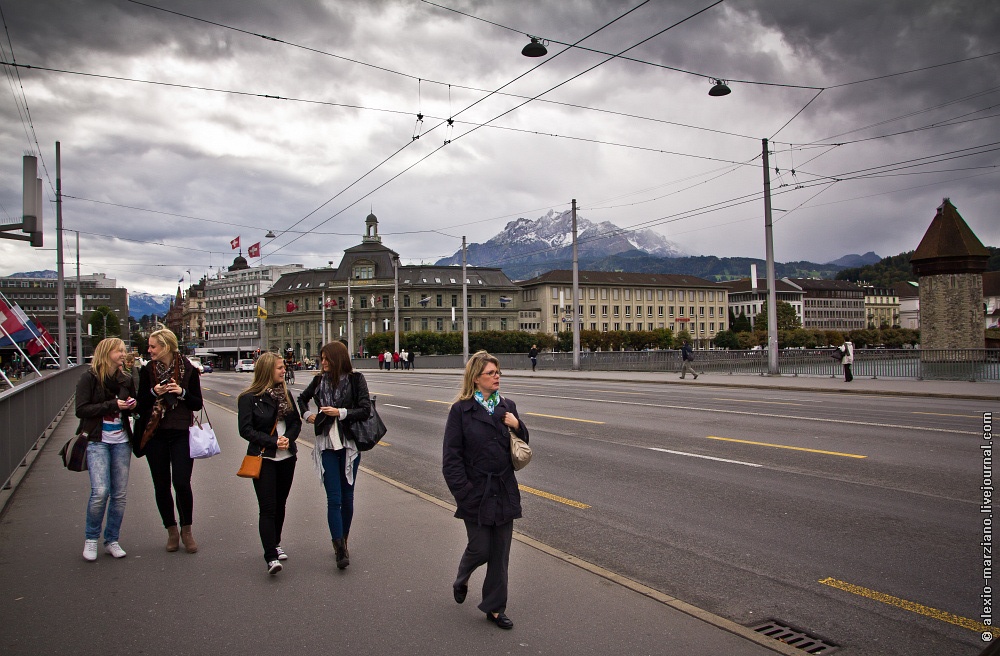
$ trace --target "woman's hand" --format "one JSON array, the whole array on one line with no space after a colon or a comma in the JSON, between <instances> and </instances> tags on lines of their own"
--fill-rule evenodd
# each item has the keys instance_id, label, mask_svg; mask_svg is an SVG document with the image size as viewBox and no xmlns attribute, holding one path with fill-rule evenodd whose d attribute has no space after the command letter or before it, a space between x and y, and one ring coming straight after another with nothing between
<instances>
[{"instance_id":1,"label":"woman's hand","mask_svg":"<svg viewBox=\"0 0 1000 656\"><path fill-rule=\"evenodd\" d=\"M289 439L285 436L282 435L277 438L277 449L282 450L287 450L289 447Z\"/></svg>"},{"instance_id":2,"label":"woman's hand","mask_svg":"<svg viewBox=\"0 0 1000 656\"><path fill-rule=\"evenodd\" d=\"M153 389L157 396L161 396L168 393L173 394L180 395L183 391L179 384L172 380L171 380L166 383L156 385Z\"/></svg>"},{"instance_id":3,"label":"woman's hand","mask_svg":"<svg viewBox=\"0 0 1000 656\"><path fill-rule=\"evenodd\" d=\"M327 406L321 406L319 409L320 412L326 415L339 418L340 416L340 412L338 408L331 407Z\"/></svg>"},{"instance_id":4,"label":"woman's hand","mask_svg":"<svg viewBox=\"0 0 1000 656\"><path fill-rule=\"evenodd\" d=\"M311 414L306 420L307 423L311 424L315 424L316 419L316 415L315 414Z\"/></svg>"},{"instance_id":5,"label":"woman's hand","mask_svg":"<svg viewBox=\"0 0 1000 656\"><path fill-rule=\"evenodd\" d=\"M135 398L130 397L125 400L118 399L117 402L119 410L130 410L135 406L136 402Z\"/></svg>"},{"instance_id":6,"label":"woman's hand","mask_svg":"<svg viewBox=\"0 0 1000 656\"><path fill-rule=\"evenodd\" d=\"M519 427L519 421L512 413L508 412L503 415L503 423L512 429L517 430Z\"/></svg>"}]
</instances>

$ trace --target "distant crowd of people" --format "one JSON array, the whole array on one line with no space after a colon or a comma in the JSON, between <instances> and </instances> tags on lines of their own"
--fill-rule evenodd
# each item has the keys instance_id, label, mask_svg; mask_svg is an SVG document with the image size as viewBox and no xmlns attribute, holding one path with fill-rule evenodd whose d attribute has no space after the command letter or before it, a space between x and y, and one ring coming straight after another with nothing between
<instances>
[{"instance_id":1,"label":"distant crowd of people","mask_svg":"<svg viewBox=\"0 0 1000 656\"><path fill-rule=\"evenodd\" d=\"M377 358L380 370L388 371L393 369L397 370L401 369L406 370L415 369L415 353L412 351L401 350L397 352L387 350L378 354Z\"/></svg>"}]
</instances>

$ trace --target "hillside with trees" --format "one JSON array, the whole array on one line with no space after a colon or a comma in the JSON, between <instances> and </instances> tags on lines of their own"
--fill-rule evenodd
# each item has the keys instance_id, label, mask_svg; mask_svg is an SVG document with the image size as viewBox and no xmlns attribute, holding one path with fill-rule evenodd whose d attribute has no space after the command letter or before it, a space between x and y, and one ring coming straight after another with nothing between
<instances>
[{"instance_id":1,"label":"hillside with trees","mask_svg":"<svg viewBox=\"0 0 1000 656\"><path fill-rule=\"evenodd\" d=\"M878 263L856 268L845 269L836 274L836 279L867 283L879 287L888 287L901 280L915 280L910 263L910 259L914 251L909 251L897 255L884 258ZM1000 248L987 246L991 256L988 262L987 271L1000 271Z\"/></svg>"}]
</instances>

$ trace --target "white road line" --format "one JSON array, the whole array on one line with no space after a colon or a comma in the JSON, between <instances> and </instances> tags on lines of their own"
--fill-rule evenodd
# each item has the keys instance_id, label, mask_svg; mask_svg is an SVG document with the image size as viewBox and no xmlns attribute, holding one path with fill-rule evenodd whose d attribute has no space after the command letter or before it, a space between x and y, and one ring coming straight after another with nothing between
<instances>
[{"instance_id":1,"label":"white road line","mask_svg":"<svg viewBox=\"0 0 1000 656\"><path fill-rule=\"evenodd\" d=\"M410 407L392 404L386 403L381 404L384 406L393 407L404 409L411 409Z\"/></svg>"},{"instance_id":2,"label":"white road line","mask_svg":"<svg viewBox=\"0 0 1000 656\"><path fill-rule=\"evenodd\" d=\"M742 465L752 467L761 467L764 466L760 464L722 458L714 457L700 454L696 454L653 447L644 447L650 450L662 452L671 454L698 458L722 462Z\"/></svg>"}]
</instances>

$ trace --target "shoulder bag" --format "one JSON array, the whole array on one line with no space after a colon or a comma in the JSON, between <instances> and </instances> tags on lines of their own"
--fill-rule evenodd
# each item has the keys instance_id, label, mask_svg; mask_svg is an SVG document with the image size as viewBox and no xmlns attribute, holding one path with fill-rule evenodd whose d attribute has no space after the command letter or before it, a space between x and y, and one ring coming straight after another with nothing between
<instances>
[{"instance_id":1,"label":"shoulder bag","mask_svg":"<svg viewBox=\"0 0 1000 656\"><path fill-rule=\"evenodd\" d=\"M64 465L68 470L80 472L88 469L86 453L90 435L86 432L81 432L69 440L62 448L59 452Z\"/></svg>"},{"instance_id":2,"label":"shoulder bag","mask_svg":"<svg viewBox=\"0 0 1000 656\"><path fill-rule=\"evenodd\" d=\"M255 479L259 479L261 471L263 459L263 448L261 448L260 453L255 456L248 454L244 456L240 467L237 473L238 477ZM270 434L274 435L277 425L277 418Z\"/></svg>"},{"instance_id":3,"label":"shoulder bag","mask_svg":"<svg viewBox=\"0 0 1000 656\"><path fill-rule=\"evenodd\" d=\"M528 465L532 457L532 451L529 445L523 440L517 436L516 432L508 427L511 441L511 458L514 471L519 471Z\"/></svg>"},{"instance_id":4,"label":"shoulder bag","mask_svg":"<svg viewBox=\"0 0 1000 656\"><path fill-rule=\"evenodd\" d=\"M371 394L371 415L363 421L343 425L344 429L355 442L359 451L366 451L374 448L387 432L387 428L376 410L376 396Z\"/></svg>"},{"instance_id":5,"label":"shoulder bag","mask_svg":"<svg viewBox=\"0 0 1000 656\"><path fill-rule=\"evenodd\" d=\"M208 416L207 410L204 406L197 416L193 413L189 433L189 453L191 458L197 459L208 458L221 452L215 433Z\"/></svg>"}]
</instances>

